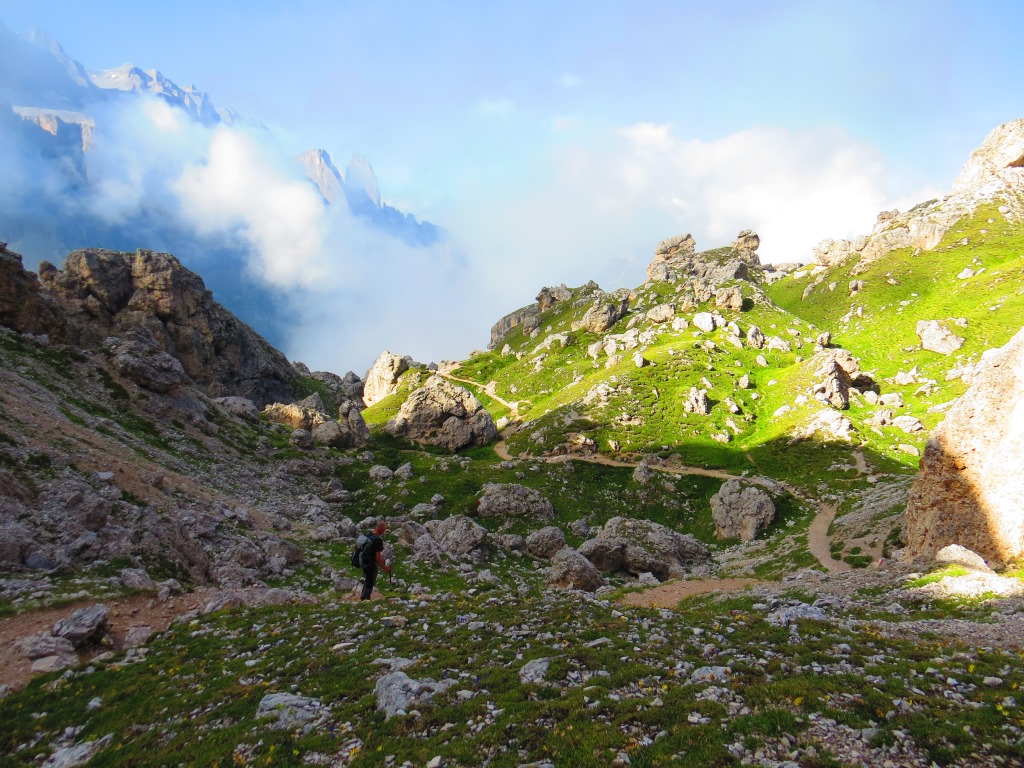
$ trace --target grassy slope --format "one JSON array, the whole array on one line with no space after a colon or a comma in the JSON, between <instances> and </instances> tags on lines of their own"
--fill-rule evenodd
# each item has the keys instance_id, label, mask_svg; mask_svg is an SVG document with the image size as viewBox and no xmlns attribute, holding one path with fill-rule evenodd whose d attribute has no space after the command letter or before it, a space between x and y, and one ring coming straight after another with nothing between
<instances>
[{"instance_id":1,"label":"grassy slope","mask_svg":"<svg viewBox=\"0 0 1024 768\"><path fill-rule=\"evenodd\" d=\"M494 380L502 397L518 401L526 427L508 441L513 454L549 452L580 431L593 438L602 452L611 452L609 440L618 442L621 452L675 454L686 462L737 470L756 464L758 470L811 487L850 452L841 446L789 447L787 435L821 408L813 399L778 417L776 412L814 384L813 340L820 330L831 331L835 344L850 350L887 393L901 392L907 405L896 413L916 415L930 429L942 416L927 409L962 394L965 386L960 380L945 381L950 368L978 360L983 350L1003 344L1019 328L1024 309L1024 232L1006 221L993 202L957 224L933 252L896 251L859 273L856 260L829 269L807 299L801 297L814 276L789 277L765 288L775 305L758 303L750 311L724 314L744 331L753 324L788 341L805 340L790 354L731 347L721 330L706 335L692 328L676 333L661 325L657 340L643 352L654 365L637 370L628 351L622 362L606 371L603 353L595 363L586 354L587 346L603 336L570 329L590 303L561 302L541 316L539 333L533 340L514 328L502 342L521 357L491 351L465 361L459 375L485 384ZM847 412L868 455L880 471L914 471L917 459L900 449L901 444L923 448L924 434L909 435L891 426L876 431L865 424L876 408L856 399ZM949 357L922 350L915 331L917 320L966 318L966 330L950 323L950 328L967 339L962 349ZM675 285L655 282L638 288L630 305L636 310L609 332L622 333L648 307L675 298ZM682 406L690 386L702 387L703 377L711 382L712 415L686 414ZM916 366L921 379L935 380L934 392L916 394L920 384L898 386L889 379ZM605 407L583 404L585 395L601 383L614 388ZM568 345L534 351L549 334L571 333ZM737 390L735 382L744 371L751 376L751 391ZM743 413L732 416L723 404L728 396L738 402ZM853 279L864 281L864 289L848 298L846 288ZM956 277L968 266L982 273L967 280ZM724 446L710 436L725 433L733 438ZM724 423L728 416L741 431L737 436ZM758 353L768 358L768 368L754 363ZM709 350L701 344L710 339L717 347ZM650 327L641 318L637 328Z\"/></svg>"}]
</instances>

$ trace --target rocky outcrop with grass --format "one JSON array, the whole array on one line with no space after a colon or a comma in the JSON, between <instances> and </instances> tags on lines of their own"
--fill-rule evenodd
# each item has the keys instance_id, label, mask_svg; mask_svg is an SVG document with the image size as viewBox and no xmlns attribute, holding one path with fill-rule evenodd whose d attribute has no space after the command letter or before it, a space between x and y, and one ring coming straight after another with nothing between
<instances>
[{"instance_id":1,"label":"rocky outcrop with grass","mask_svg":"<svg viewBox=\"0 0 1024 768\"><path fill-rule=\"evenodd\" d=\"M470 445L484 445L496 439L498 433L492 417L471 392L439 376L435 375L409 396L396 416L387 422L388 434L412 440L420 440L446 449L453 452Z\"/></svg>"},{"instance_id":2,"label":"rocky outcrop with grass","mask_svg":"<svg viewBox=\"0 0 1024 768\"><path fill-rule=\"evenodd\" d=\"M397 392L398 381L402 373L409 369L411 360L408 356L401 356L385 351L375 361L366 375L363 385L362 402L368 407Z\"/></svg>"},{"instance_id":3,"label":"rocky outcrop with grass","mask_svg":"<svg viewBox=\"0 0 1024 768\"><path fill-rule=\"evenodd\" d=\"M213 300L202 279L169 254L140 250L131 254L90 248L70 253L61 271L46 262L40 265L41 291L53 297L66 321L56 337L64 343L92 348L100 346L108 338L135 334L135 339L177 359L188 376L212 396L244 396L261 405L274 400L291 399L296 392L297 376L285 358L258 334Z\"/></svg>"}]
</instances>

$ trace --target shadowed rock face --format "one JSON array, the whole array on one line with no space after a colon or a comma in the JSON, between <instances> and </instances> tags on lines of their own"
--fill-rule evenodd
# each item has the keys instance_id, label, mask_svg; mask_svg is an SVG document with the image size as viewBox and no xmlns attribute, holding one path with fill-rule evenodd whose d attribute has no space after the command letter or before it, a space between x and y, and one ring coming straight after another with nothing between
<instances>
[{"instance_id":1,"label":"shadowed rock face","mask_svg":"<svg viewBox=\"0 0 1024 768\"><path fill-rule=\"evenodd\" d=\"M907 546L912 555L930 557L948 544L959 544L982 555L991 562L1002 563L1024 556L1024 475L1021 471L1024 448L1024 329L1020 330L1007 345L986 355L986 361L972 386L949 411L945 421L935 429L922 458L919 475L912 488L906 514Z\"/></svg>"},{"instance_id":2,"label":"shadowed rock face","mask_svg":"<svg viewBox=\"0 0 1024 768\"><path fill-rule=\"evenodd\" d=\"M7 249L5 244L0 243L0 324L10 327L20 332L37 334L46 333L54 334L59 332L63 325L58 309L52 299L40 291L40 284L35 275L24 269L21 256Z\"/></svg>"},{"instance_id":3,"label":"shadowed rock face","mask_svg":"<svg viewBox=\"0 0 1024 768\"><path fill-rule=\"evenodd\" d=\"M109 336L138 337L155 344L157 349L178 359L188 376L213 396L242 395L261 405L268 402L293 400L298 377L284 356L253 330L216 302L200 278L169 254L140 250L130 254L87 248L70 254L62 271L45 262L40 267L41 282L36 284L40 295L58 309L59 321L48 329L55 340L84 347L100 346ZM32 290L24 295L32 302Z\"/></svg>"}]
</instances>

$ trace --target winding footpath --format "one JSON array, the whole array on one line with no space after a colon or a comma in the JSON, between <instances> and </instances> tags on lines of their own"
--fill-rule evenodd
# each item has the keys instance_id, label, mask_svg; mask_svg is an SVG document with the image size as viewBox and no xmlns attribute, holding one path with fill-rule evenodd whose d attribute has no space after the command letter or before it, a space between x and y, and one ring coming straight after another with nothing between
<instances>
[{"instance_id":1,"label":"winding footpath","mask_svg":"<svg viewBox=\"0 0 1024 768\"><path fill-rule=\"evenodd\" d=\"M837 513L837 506L823 501L817 501L818 512L808 528L808 549L829 573L850 571L852 566L842 561L831 558L829 529ZM509 409L511 413L511 422L501 433L501 440L492 446L498 457L509 462L515 458L508 451L506 439L519 428L517 404L506 401L485 386L475 381L454 376L451 372L457 369L452 368L440 375L447 379L479 388L485 391L487 395ZM567 454L556 456L531 456L529 460L547 463L563 463L569 461L581 461L613 467L636 468L640 461L615 459L599 454ZM685 475L697 475L727 480L741 477L725 471L685 465L649 465L652 470L680 476ZM868 470L863 454L859 451L854 453L858 473L866 474ZM733 583L741 580L707 580L711 582L720 581ZM757 484L758 478L746 478ZM794 489L787 488L792 494L797 495Z\"/></svg>"}]
</instances>

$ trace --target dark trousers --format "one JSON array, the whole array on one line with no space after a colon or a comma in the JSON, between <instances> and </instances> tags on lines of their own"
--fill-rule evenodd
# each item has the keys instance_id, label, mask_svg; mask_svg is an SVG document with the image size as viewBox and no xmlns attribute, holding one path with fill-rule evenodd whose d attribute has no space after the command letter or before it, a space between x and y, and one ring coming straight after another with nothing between
<instances>
[{"instance_id":1,"label":"dark trousers","mask_svg":"<svg viewBox=\"0 0 1024 768\"><path fill-rule=\"evenodd\" d=\"M376 565L363 568L364 580L360 600L369 600L372 594L378 571Z\"/></svg>"}]
</instances>

